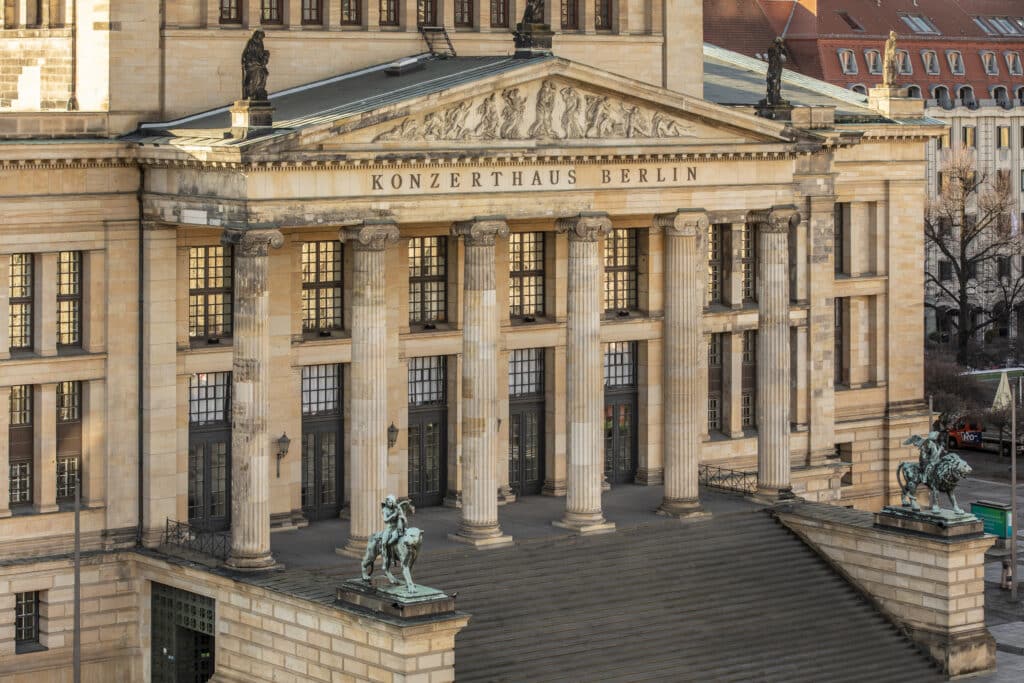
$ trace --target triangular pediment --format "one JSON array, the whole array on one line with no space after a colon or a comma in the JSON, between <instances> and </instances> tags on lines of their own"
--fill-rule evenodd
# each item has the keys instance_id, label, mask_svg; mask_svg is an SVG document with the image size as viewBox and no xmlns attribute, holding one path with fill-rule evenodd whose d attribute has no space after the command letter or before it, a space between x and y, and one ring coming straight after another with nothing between
<instances>
[{"instance_id":1,"label":"triangular pediment","mask_svg":"<svg viewBox=\"0 0 1024 683\"><path fill-rule=\"evenodd\" d=\"M290 142L278 140L275 147L324 151L398 151L418 149L489 149L535 147L553 148L739 145L750 143L792 143L793 131L775 122L561 59L548 59L539 63L442 90L416 96L356 114L342 115L332 121L323 121L290 135Z\"/></svg>"}]
</instances>

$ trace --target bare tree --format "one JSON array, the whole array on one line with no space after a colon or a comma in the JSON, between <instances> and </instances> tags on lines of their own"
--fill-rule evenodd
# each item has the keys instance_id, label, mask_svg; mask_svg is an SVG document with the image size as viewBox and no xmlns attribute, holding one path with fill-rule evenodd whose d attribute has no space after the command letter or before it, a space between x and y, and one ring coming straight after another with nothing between
<instances>
[{"instance_id":1,"label":"bare tree","mask_svg":"<svg viewBox=\"0 0 1024 683\"><path fill-rule=\"evenodd\" d=\"M973 375L967 374L966 369L955 362L949 355L930 350L925 355L925 393L932 398L937 422L929 428L944 431L961 421L984 414L992 403L986 387Z\"/></svg>"},{"instance_id":2,"label":"bare tree","mask_svg":"<svg viewBox=\"0 0 1024 683\"><path fill-rule=\"evenodd\" d=\"M1014 208L1011 182L1008 173L998 173L991 178L976 171L973 153L958 147L942 166L939 195L928 202L925 219L926 246L938 252L941 262L926 270L926 282L934 287L939 296L929 297L926 305L936 310L937 319L950 309L956 312L949 321L956 329L957 361L968 365L971 340L1003 316L1008 316L1024 299L1024 269L1013 267L1012 258L1024 252L1024 242L1017 222L1011 219Z\"/></svg>"}]
</instances>

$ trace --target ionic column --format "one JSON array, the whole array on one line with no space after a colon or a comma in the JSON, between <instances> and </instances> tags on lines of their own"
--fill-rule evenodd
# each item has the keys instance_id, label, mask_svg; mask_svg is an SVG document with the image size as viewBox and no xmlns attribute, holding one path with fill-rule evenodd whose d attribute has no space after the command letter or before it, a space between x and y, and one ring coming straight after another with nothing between
<instances>
[{"instance_id":1,"label":"ionic column","mask_svg":"<svg viewBox=\"0 0 1024 683\"><path fill-rule=\"evenodd\" d=\"M757 292L759 311L757 350L757 366L758 498L770 501L791 498L789 425L790 389L788 232L800 220L795 207L776 207L769 211L751 213L750 220L758 231L758 259Z\"/></svg>"},{"instance_id":2,"label":"ionic column","mask_svg":"<svg viewBox=\"0 0 1024 683\"><path fill-rule=\"evenodd\" d=\"M353 285L350 389L351 439L351 516L350 533L342 552L362 556L369 537L381 527L380 504L387 494L388 419L387 404L387 316L385 266L387 244L397 242L399 234L398 226L391 220L366 221L341 229L339 238L353 249Z\"/></svg>"},{"instance_id":3,"label":"ionic column","mask_svg":"<svg viewBox=\"0 0 1024 683\"><path fill-rule=\"evenodd\" d=\"M708 221L705 211L697 209L656 216L655 224L664 230L665 276L663 355L664 455L664 498L658 512L673 516L689 516L701 511L698 495L698 466L701 436L705 424L706 382L701 371L706 364L706 353L703 349L702 314L706 267L704 263L706 251L701 248L702 236L707 235Z\"/></svg>"},{"instance_id":4,"label":"ionic column","mask_svg":"<svg viewBox=\"0 0 1024 683\"><path fill-rule=\"evenodd\" d=\"M268 256L270 247L279 248L284 239L278 230L225 231L221 243L233 247L235 289L233 323L232 400L232 491L231 550L226 563L230 568L250 571L270 568L276 563L270 552L270 496L269 465L271 445L267 422L270 406Z\"/></svg>"},{"instance_id":5,"label":"ionic column","mask_svg":"<svg viewBox=\"0 0 1024 683\"><path fill-rule=\"evenodd\" d=\"M498 426L498 317L495 282L495 242L497 237L507 237L509 229L503 217L485 217L454 224L451 235L465 240L463 307L462 430L462 504L460 524L457 533L449 535L449 539L482 547L493 547L512 543L512 537L502 534L498 521L498 478L497 471Z\"/></svg>"},{"instance_id":6,"label":"ionic column","mask_svg":"<svg viewBox=\"0 0 1024 683\"><path fill-rule=\"evenodd\" d=\"M557 225L558 232L568 232L569 246L567 328L567 452L566 511L563 520L552 522L557 526L582 533L598 533L614 530L614 524L606 521L602 514L601 498L604 463L603 422L603 367L600 327L603 266L598 239L610 233L611 223L605 213L584 213L575 217L560 219Z\"/></svg>"}]
</instances>

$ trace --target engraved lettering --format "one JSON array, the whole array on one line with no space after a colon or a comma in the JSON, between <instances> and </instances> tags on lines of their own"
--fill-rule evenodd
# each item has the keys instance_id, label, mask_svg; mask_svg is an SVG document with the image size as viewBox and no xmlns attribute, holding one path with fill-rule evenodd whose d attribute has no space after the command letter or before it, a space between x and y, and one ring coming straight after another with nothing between
<instances>
[{"instance_id":1,"label":"engraved lettering","mask_svg":"<svg viewBox=\"0 0 1024 683\"><path fill-rule=\"evenodd\" d=\"M481 187L481 181L480 183L481 173L479 172L472 172L471 179L472 187L476 188L477 187Z\"/></svg>"},{"instance_id":2,"label":"engraved lettering","mask_svg":"<svg viewBox=\"0 0 1024 683\"><path fill-rule=\"evenodd\" d=\"M421 184L421 175L417 173L415 174L410 174L409 179L409 189L419 189Z\"/></svg>"},{"instance_id":3,"label":"engraved lettering","mask_svg":"<svg viewBox=\"0 0 1024 683\"><path fill-rule=\"evenodd\" d=\"M494 186L496 187L498 186L503 175L503 172L499 171L492 171L491 174L493 181Z\"/></svg>"},{"instance_id":4,"label":"engraved lettering","mask_svg":"<svg viewBox=\"0 0 1024 683\"><path fill-rule=\"evenodd\" d=\"M697 167L687 167L687 180L691 180L695 181L697 178Z\"/></svg>"},{"instance_id":5,"label":"engraved lettering","mask_svg":"<svg viewBox=\"0 0 1024 683\"><path fill-rule=\"evenodd\" d=\"M431 189L437 189L440 187L439 183L440 173L432 173L431 176L431 186L430 184Z\"/></svg>"},{"instance_id":6,"label":"engraved lettering","mask_svg":"<svg viewBox=\"0 0 1024 683\"><path fill-rule=\"evenodd\" d=\"M383 190L383 186L382 182L383 174L372 174L372 190Z\"/></svg>"},{"instance_id":7,"label":"engraved lettering","mask_svg":"<svg viewBox=\"0 0 1024 683\"><path fill-rule=\"evenodd\" d=\"M663 170L660 166L657 169L657 181L660 182L664 182L667 180L666 179L663 174Z\"/></svg>"},{"instance_id":8,"label":"engraved lettering","mask_svg":"<svg viewBox=\"0 0 1024 683\"><path fill-rule=\"evenodd\" d=\"M644 183L648 182L647 177L647 169L640 168L642 169L638 169L638 174L639 178L637 182Z\"/></svg>"},{"instance_id":9,"label":"engraved lettering","mask_svg":"<svg viewBox=\"0 0 1024 683\"><path fill-rule=\"evenodd\" d=\"M450 173L450 187L454 189L460 187L460 173Z\"/></svg>"},{"instance_id":10,"label":"engraved lettering","mask_svg":"<svg viewBox=\"0 0 1024 683\"><path fill-rule=\"evenodd\" d=\"M560 178L560 171L556 170L549 170L549 180L552 185L558 185Z\"/></svg>"},{"instance_id":11,"label":"engraved lettering","mask_svg":"<svg viewBox=\"0 0 1024 683\"><path fill-rule=\"evenodd\" d=\"M539 171L535 171L531 183L532 186L539 186L543 184L542 181L541 176Z\"/></svg>"},{"instance_id":12,"label":"engraved lettering","mask_svg":"<svg viewBox=\"0 0 1024 683\"><path fill-rule=\"evenodd\" d=\"M602 172L602 184L607 184L611 182L611 171L606 169L602 169L601 174Z\"/></svg>"},{"instance_id":13,"label":"engraved lettering","mask_svg":"<svg viewBox=\"0 0 1024 683\"><path fill-rule=\"evenodd\" d=\"M576 185L576 173L574 169L567 172L568 179L569 185Z\"/></svg>"},{"instance_id":14,"label":"engraved lettering","mask_svg":"<svg viewBox=\"0 0 1024 683\"><path fill-rule=\"evenodd\" d=\"M512 182L513 186L522 186L522 171L512 171Z\"/></svg>"},{"instance_id":15,"label":"engraved lettering","mask_svg":"<svg viewBox=\"0 0 1024 683\"><path fill-rule=\"evenodd\" d=\"M396 190L401 189L403 183L402 178L400 174L392 174L391 179L391 187Z\"/></svg>"},{"instance_id":16,"label":"engraved lettering","mask_svg":"<svg viewBox=\"0 0 1024 683\"><path fill-rule=\"evenodd\" d=\"M678 182L678 167L673 167L673 182Z\"/></svg>"},{"instance_id":17,"label":"engraved lettering","mask_svg":"<svg viewBox=\"0 0 1024 683\"><path fill-rule=\"evenodd\" d=\"M630 173L628 169L621 169L621 180L622 184L626 184L630 183Z\"/></svg>"}]
</instances>

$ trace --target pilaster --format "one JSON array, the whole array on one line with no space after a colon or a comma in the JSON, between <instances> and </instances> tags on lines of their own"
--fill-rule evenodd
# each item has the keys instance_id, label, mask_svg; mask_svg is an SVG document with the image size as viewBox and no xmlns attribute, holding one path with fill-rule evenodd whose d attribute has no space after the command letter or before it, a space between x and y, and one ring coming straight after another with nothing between
<instances>
[{"instance_id":1,"label":"pilaster","mask_svg":"<svg viewBox=\"0 0 1024 683\"><path fill-rule=\"evenodd\" d=\"M614 524L606 521L602 513L601 498L604 453L602 428L603 424L603 369L600 329L603 266L599 249L599 239L611 233L611 221L604 213L582 213L575 217L560 219L557 224L558 231L568 233L569 243L568 269L567 344L567 454L566 507L565 517L553 524L581 533L598 533L614 530Z\"/></svg>"},{"instance_id":2,"label":"pilaster","mask_svg":"<svg viewBox=\"0 0 1024 683\"><path fill-rule=\"evenodd\" d=\"M733 309L740 309L743 305L743 278L741 257L744 223L731 223L723 236L723 249L729 255L727 272L724 276L723 291L723 301Z\"/></svg>"},{"instance_id":3,"label":"pilaster","mask_svg":"<svg viewBox=\"0 0 1024 683\"><path fill-rule=\"evenodd\" d=\"M55 356L57 352L57 315L56 304L58 277L57 252L49 252L36 255L36 262L34 290L36 297L33 325L34 346L37 353L41 356Z\"/></svg>"},{"instance_id":4,"label":"pilaster","mask_svg":"<svg viewBox=\"0 0 1024 683\"><path fill-rule=\"evenodd\" d=\"M105 379L96 379L83 383L84 394L83 400L82 479L82 506L93 507L103 505L106 497L104 462L107 440L107 423L106 419L107 383Z\"/></svg>"},{"instance_id":5,"label":"pilaster","mask_svg":"<svg viewBox=\"0 0 1024 683\"><path fill-rule=\"evenodd\" d=\"M545 481L542 493L545 495L560 496L566 495L567 466L566 453L568 417L567 412L567 403L563 398L567 396L567 379L566 375L567 357L566 346L560 345L548 349L545 355L545 370L547 385L545 396L545 441L546 464Z\"/></svg>"},{"instance_id":6,"label":"pilaster","mask_svg":"<svg viewBox=\"0 0 1024 683\"><path fill-rule=\"evenodd\" d=\"M267 421L270 410L270 369L268 264L269 248L283 245L283 237L278 230L251 230L243 232L225 231L221 241L234 247L234 269L235 299L233 329L232 398L232 506L231 549L226 564L233 569L250 571L270 568L276 563L270 552L270 461L271 441Z\"/></svg>"},{"instance_id":7,"label":"pilaster","mask_svg":"<svg viewBox=\"0 0 1024 683\"><path fill-rule=\"evenodd\" d=\"M810 238L809 250L808 325L809 392L808 419L810 459L815 460L833 452L835 440L834 339L834 245L835 197L830 194L806 197L805 207L810 211L807 220Z\"/></svg>"},{"instance_id":8,"label":"pilaster","mask_svg":"<svg viewBox=\"0 0 1024 683\"><path fill-rule=\"evenodd\" d=\"M34 512L39 513L55 512L58 508L56 501L56 384L49 383L36 386L33 393L34 407L33 422L34 429L33 438L34 452L33 475L33 490Z\"/></svg>"},{"instance_id":9,"label":"pilaster","mask_svg":"<svg viewBox=\"0 0 1024 683\"><path fill-rule=\"evenodd\" d=\"M698 493L698 466L703 428L707 381L702 370L707 364L707 356L703 349L702 312L705 287L706 268L702 268L702 260L706 258L706 249L701 249L708 227L707 213L697 209L656 216L654 223L664 231L664 272L665 282L663 342L664 346L663 403L666 408L663 418L664 430L664 496L659 512L673 516L688 516L700 512Z\"/></svg>"},{"instance_id":10,"label":"pilaster","mask_svg":"<svg viewBox=\"0 0 1024 683\"><path fill-rule=\"evenodd\" d=\"M9 473L9 441L8 436L10 425L10 416L9 403L11 390L9 386L0 386L0 438L0 459L0 473ZM11 516L10 508L8 479L4 477L0 484L0 519Z\"/></svg>"},{"instance_id":11,"label":"pilaster","mask_svg":"<svg viewBox=\"0 0 1024 683\"><path fill-rule=\"evenodd\" d=\"M742 368L743 336L742 332L723 333L723 404L725 411L723 417L723 432L731 438L742 438L744 434L742 422Z\"/></svg>"},{"instance_id":12,"label":"pilaster","mask_svg":"<svg viewBox=\"0 0 1024 683\"><path fill-rule=\"evenodd\" d=\"M107 294L106 283L106 255L104 250L91 250L84 253L84 279L82 313L82 350L93 354L102 352L106 346Z\"/></svg>"},{"instance_id":13,"label":"pilaster","mask_svg":"<svg viewBox=\"0 0 1024 683\"><path fill-rule=\"evenodd\" d=\"M399 232L397 225L391 219L367 221L342 228L339 237L353 252L353 278L350 412L351 474L350 533L342 552L361 556L369 538L378 528L380 503L388 493L388 446L387 442L388 418L387 290L385 277L386 246L398 240Z\"/></svg>"},{"instance_id":14,"label":"pilaster","mask_svg":"<svg viewBox=\"0 0 1024 683\"><path fill-rule=\"evenodd\" d=\"M10 293L10 255L0 255L0 361L10 357L9 349L10 345L8 320L10 313L9 303ZM0 407L7 404L0 403ZM0 431L0 437L4 433Z\"/></svg>"},{"instance_id":15,"label":"pilaster","mask_svg":"<svg viewBox=\"0 0 1024 683\"><path fill-rule=\"evenodd\" d=\"M462 301L463 361L461 391L462 469L462 503L460 524L457 533L449 535L449 539L483 548L510 544L513 537L502 534L498 521L497 499L498 485L497 463L498 439L497 383L498 363L498 315L495 282L495 245L497 238L507 238L509 228L503 217L479 217L469 221L457 223L452 227L452 236L464 240L464 282Z\"/></svg>"},{"instance_id":16,"label":"pilaster","mask_svg":"<svg viewBox=\"0 0 1024 683\"><path fill-rule=\"evenodd\" d=\"M758 475L758 497L771 501L792 498L790 479L789 409L790 405L790 361L788 241L790 230L799 224L799 215L794 207L775 207L769 211L755 212L749 218L757 228L758 254L757 295L759 307L757 355Z\"/></svg>"}]
</instances>

